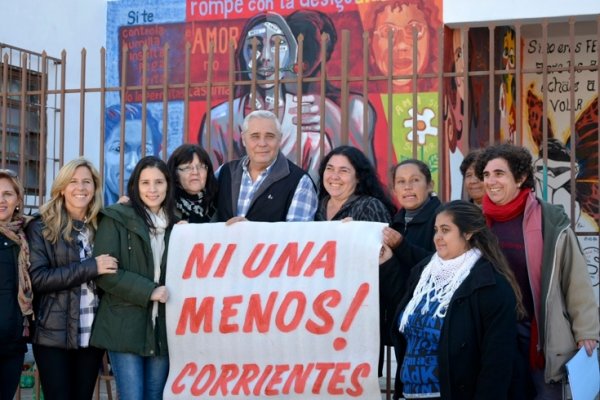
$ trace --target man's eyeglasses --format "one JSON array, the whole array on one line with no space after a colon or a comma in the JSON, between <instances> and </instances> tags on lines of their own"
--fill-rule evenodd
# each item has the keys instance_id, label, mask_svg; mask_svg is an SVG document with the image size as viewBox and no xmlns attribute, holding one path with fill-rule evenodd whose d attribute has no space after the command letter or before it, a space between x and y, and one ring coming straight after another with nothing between
<instances>
[{"instance_id":1,"label":"man's eyeglasses","mask_svg":"<svg viewBox=\"0 0 600 400\"><path fill-rule=\"evenodd\" d=\"M196 164L194 165L188 165L177 167L177 170L185 174L188 174L192 172L192 171L197 172L206 171L208 170L208 166L204 164Z\"/></svg>"}]
</instances>

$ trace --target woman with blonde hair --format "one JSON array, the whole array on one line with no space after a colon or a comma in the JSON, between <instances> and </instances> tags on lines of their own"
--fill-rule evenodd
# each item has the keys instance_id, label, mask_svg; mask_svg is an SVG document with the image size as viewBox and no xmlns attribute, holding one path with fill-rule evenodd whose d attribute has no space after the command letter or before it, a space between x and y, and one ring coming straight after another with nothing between
<instances>
[{"instance_id":1,"label":"woman with blonde hair","mask_svg":"<svg viewBox=\"0 0 600 400\"><path fill-rule=\"evenodd\" d=\"M22 214L24 190L17 176L12 170L0 169L0 309L2 309L2 318L0 318L0 399L12 399L17 388L26 350L26 338L29 334L29 317L33 315L31 282L28 274L29 250L23 229L25 221Z\"/></svg>"},{"instance_id":2,"label":"woman with blonde hair","mask_svg":"<svg viewBox=\"0 0 600 400\"><path fill-rule=\"evenodd\" d=\"M99 368L103 354L103 350L90 346L89 340L92 326L99 301L94 279L103 274L114 274L117 270L117 259L107 255L92 256L94 236L97 226L97 216L103 204L102 195L102 186L98 172L91 162L82 157L66 163L60 170L52 186L50 200L40 207L40 212L28 226L26 231L30 248L30 273L35 300L36 328L33 337L33 349L46 400L88 399L92 397Z\"/></svg>"}]
</instances>

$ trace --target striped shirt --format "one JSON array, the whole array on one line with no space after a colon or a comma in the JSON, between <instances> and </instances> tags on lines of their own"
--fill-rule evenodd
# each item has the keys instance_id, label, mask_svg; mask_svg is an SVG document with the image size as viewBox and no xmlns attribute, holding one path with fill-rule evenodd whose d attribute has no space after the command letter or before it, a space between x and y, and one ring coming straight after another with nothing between
<instances>
[{"instance_id":1,"label":"striped shirt","mask_svg":"<svg viewBox=\"0 0 600 400\"><path fill-rule=\"evenodd\" d=\"M94 281L81 283L80 304L80 312L78 332L78 343L80 347L89 347L89 342L91 334L92 326L99 303L95 282ZM92 246L89 240L90 230L86 226L78 233L77 242L80 252L80 260L82 261L92 256Z\"/></svg>"}]
</instances>

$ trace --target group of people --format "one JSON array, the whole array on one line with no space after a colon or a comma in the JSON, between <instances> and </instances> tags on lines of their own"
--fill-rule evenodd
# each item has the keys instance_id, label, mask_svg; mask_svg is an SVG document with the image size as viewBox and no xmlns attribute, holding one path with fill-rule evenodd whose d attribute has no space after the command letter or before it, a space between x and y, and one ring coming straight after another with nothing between
<instances>
[{"instance_id":1,"label":"group of people","mask_svg":"<svg viewBox=\"0 0 600 400\"><path fill-rule=\"evenodd\" d=\"M198 145L184 144L175 150L166 163L153 155L142 158L136 165L127 184L127 200L104 208L100 175L90 162L80 157L65 164L54 179L49 200L29 222L23 215L24 190L14 172L0 169L0 301L3 311L0 320L0 399L11 399L18 383L27 340L31 341L46 399L91 399L103 353L107 350L120 399L161 399L169 369L165 312L170 290L164 285L169 235L175 223L309 221L352 220L386 222L380 256L380 347L393 344L398 362L394 397L459 399L480 398L560 398L566 362L580 346L590 354L597 347L600 324L585 261L564 211L535 197L531 156L526 149L508 144L494 145L466 158L461 170L465 176L465 189L473 201L456 200L442 205L434 192L430 167L416 159L403 160L391 170L394 200L378 178L374 165L365 154L353 146L340 146L330 151L320 163L318 183L281 153L282 132L279 119L270 111L260 110L248 114L242 124L242 140L247 155L214 171L208 153Z\"/></svg>"}]
</instances>

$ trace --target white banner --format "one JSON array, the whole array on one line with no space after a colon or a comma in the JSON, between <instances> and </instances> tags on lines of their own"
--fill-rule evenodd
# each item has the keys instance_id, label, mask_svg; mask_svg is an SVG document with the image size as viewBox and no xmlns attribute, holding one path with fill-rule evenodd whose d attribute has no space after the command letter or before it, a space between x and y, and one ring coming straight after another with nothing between
<instances>
[{"instance_id":1,"label":"white banner","mask_svg":"<svg viewBox=\"0 0 600 400\"><path fill-rule=\"evenodd\" d=\"M384 224L368 222L315 222L273 223L242 222L227 226L223 223L176 225L170 239L166 286L170 295L166 310L170 366L170 372L164 395L164 399L188 399L193 397L216 399L250 398L305 399L380 398L377 370L379 342L378 283L378 259Z\"/></svg>"}]
</instances>

